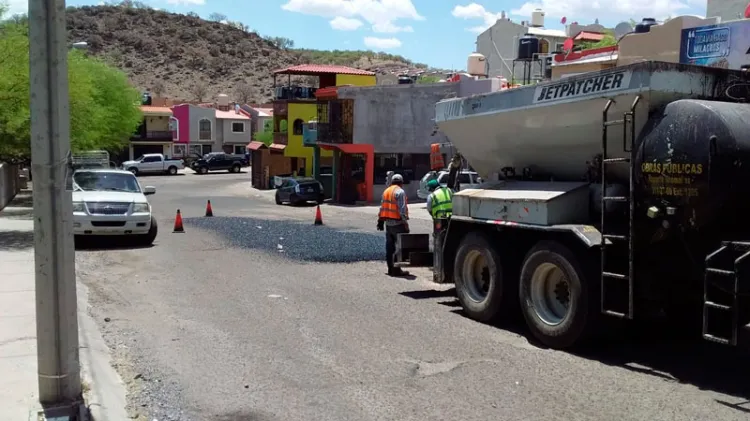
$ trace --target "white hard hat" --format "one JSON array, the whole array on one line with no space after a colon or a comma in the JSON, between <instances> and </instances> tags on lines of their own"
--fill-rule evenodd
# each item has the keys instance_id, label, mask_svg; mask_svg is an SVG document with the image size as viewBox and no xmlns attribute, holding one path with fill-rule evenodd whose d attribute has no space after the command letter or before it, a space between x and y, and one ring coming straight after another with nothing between
<instances>
[{"instance_id":1,"label":"white hard hat","mask_svg":"<svg viewBox=\"0 0 750 421\"><path fill-rule=\"evenodd\" d=\"M393 183L398 182L402 182L404 181L402 175L398 174L394 174L391 179L392 184Z\"/></svg>"}]
</instances>

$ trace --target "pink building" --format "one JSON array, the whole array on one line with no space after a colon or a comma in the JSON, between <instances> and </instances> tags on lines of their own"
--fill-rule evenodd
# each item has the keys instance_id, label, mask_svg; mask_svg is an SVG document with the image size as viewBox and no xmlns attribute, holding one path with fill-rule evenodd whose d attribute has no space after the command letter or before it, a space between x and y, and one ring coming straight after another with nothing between
<instances>
[{"instance_id":1,"label":"pink building","mask_svg":"<svg viewBox=\"0 0 750 421\"><path fill-rule=\"evenodd\" d=\"M240 111L239 105L230 104L228 96L221 94L215 104L203 104L199 105L187 104L180 104L172 107L173 116L170 120L170 129L172 133L173 147L173 156L179 158L193 156L201 156L207 153L221 151L228 153L244 154L252 136L251 118Z\"/></svg>"}]
</instances>

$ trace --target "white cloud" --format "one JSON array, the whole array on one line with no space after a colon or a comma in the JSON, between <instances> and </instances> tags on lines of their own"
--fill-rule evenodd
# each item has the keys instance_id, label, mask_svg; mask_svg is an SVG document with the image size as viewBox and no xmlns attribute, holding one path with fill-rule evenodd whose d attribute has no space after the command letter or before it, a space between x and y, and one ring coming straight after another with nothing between
<instances>
[{"instance_id":1,"label":"white cloud","mask_svg":"<svg viewBox=\"0 0 750 421\"><path fill-rule=\"evenodd\" d=\"M411 26L398 26L390 22L383 22L381 23L376 23L372 25L373 32L378 33L388 33L409 32L415 32Z\"/></svg>"},{"instance_id":2,"label":"white cloud","mask_svg":"<svg viewBox=\"0 0 750 421\"><path fill-rule=\"evenodd\" d=\"M363 25L363 22L357 19L341 17L342 16L337 16L329 22L331 27L336 30L345 31L351 31L355 30L359 28Z\"/></svg>"},{"instance_id":3,"label":"white cloud","mask_svg":"<svg viewBox=\"0 0 750 421\"><path fill-rule=\"evenodd\" d=\"M696 3L692 0L624 0L616 2L597 0L565 0L561 2L556 2L548 0L542 0L535 2L526 2L520 8L511 10L511 14L526 17L530 17L532 11L539 8L545 11L546 16L557 18L565 17L583 22L592 21L596 19L613 22L632 19L639 20L644 17L653 17L657 19L688 13L694 13L705 14L705 5L697 7L689 5Z\"/></svg>"},{"instance_id":4,"label":"white cloud","mask_svg":"<svg viewBox=\"0 0 750 421\"><path fill-rule=\"evenodd\" d=\"M167 3L175 5L205 5L205 0L167 0Z\"/></svg>"},{"instance_id":5,"label":"white cloud","mask_svg":"<svg viewBox=\"0 0 750 421\"><path fill-rule=\"evenodd\" d=\"M289 0L281 6L283 10L328 18L334 18L339 17L355 19L361 19L372 25L373 32L380 33L413 32L413 28L409 26L399 26L394 23L399 20L414 20L419 21L425 19L417 11L411 0Z\"/></svg>"},{"instance_id":6,"label":"white cloud","mask_svg":"<svg viewBox=\"0 0 750 421\"><path fill-rule=\"evenodd\" d=\"M28 0L10 0L5 2L8 7L7 16L12 16L18 14L24 14L28 12Z\"/></svg>"},{"instance_id":7,"label":"white cloud","mask_svg":"<svg viewBox=\"0 0 750 421\"><path fill-rule=\"evenodd\" d=\"M465 6L458 5L453 8L452 13L454 17L466 20L482 20L484 24L466 29L477 34L482 32L494 24L501 15L500 13L493 13L486 10L483 6L476 3L471 3Z\"/></svg>"},{"instance_id":8,"label":"white cloud","mask_svg":"<svg viewBox=\"0 0 750 421\"><path fill-rule=\"evenodd\" d=\"M538 8L544 10L548 23L558 23L560 18L567 17L568 21L578 21L582 23L590 23L597 19L612 25L632 18L638 20L644 17L653 17L657 19L684 14L692 14L705 15L705 0L623 0L616 2L600 0L539 0L531 2L525 2L519 8L510 10L509 13L519 18L517 21L530 19L532 11ZM454 17L467 20L481 20L483 24L466 29L476 33L481 33L496 22L500 17L500 13L490 12L481 5L473 2L465 6L458 5L451 11Z\"/></svg>"},{"instance_id":9,"label":"white cloud","mask_svg":"<svg viewBox=\"0 0 750 421\"><path fill-rule=\"evenodd\" d=\"M368 37L364 37L364 44L370 48L383 50L387 49L391 49L401 47L402 44L401 41L396 38L388 38Z\"/></svg>"}]
</instances>

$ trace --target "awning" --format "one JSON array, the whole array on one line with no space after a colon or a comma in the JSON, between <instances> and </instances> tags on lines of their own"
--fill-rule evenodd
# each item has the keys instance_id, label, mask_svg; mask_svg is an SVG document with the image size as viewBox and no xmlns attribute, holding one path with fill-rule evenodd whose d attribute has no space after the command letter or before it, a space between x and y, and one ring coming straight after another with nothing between
<instances>
[{"instance_id":1,"label":"awning","mask_svg":"<svg viewBox=\"0 0 750 421\"><path fill-rule=\"evenodd\" d=\"M273 143L269 146L271 150L279 151L283 151L285 149L286 145Z\"/></svg>"},{"instance_id":2,"label":"awning","mask_svg":"<svg viewBox=\"0 0 750 421\"><path fill-rule=\"evenodd\" d=\"M337 150L349 154L363 154L374 153L374 145L370 144L340 144L324 143L318 142L316 145L325 150Z\"/></svg>"},{"instance_id":3,"label":"awning","mask_svg":"<svg viewBox=\"0 0 750 421\"><path fill-rule=\"evenodd\" d=\"M247 146L248 149L254 151L256 151L265 147L267 146L262 142L255 141L251 141Z\"/></svg>"}]
</instances>

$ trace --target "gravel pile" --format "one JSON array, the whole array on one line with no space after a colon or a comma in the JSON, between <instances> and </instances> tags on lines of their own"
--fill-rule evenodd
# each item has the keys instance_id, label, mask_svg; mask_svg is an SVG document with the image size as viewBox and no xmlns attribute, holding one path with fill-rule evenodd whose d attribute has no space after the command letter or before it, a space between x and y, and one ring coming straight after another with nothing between
<instances>
[{"instance_id":1,"label":"gravel pile","mask_svg":"<svg viewBox=\"0 0 750 421\"><path fill-rule=\"evenodd\" d=\"M188 230L190 226L213 231L219 234L235 247L268 251L295 260L313 262L338 263L350 263L364 261L379 261L385 258L385 240L384 235L337 230L326 226L316 226L310 224L239 217L214 217L210 218L184 218Z\"/></svg>"}]
</instances>

